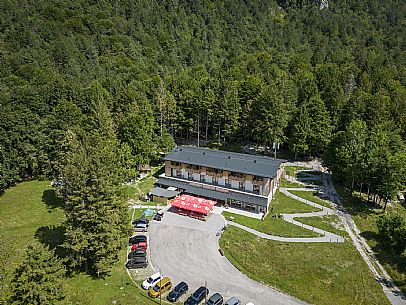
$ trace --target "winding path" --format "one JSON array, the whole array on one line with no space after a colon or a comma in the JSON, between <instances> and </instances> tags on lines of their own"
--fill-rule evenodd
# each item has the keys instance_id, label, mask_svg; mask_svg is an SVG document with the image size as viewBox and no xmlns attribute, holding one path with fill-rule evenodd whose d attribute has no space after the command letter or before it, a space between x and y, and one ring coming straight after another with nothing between
<instances>
[{"instance_id":1,"label":"winding path","mask_svg":"<svg viewBox=\"0 0 406 305\"><path fill-rule=\"evenodd\" d=\"M227 224L232 225L256 235L257 236L266 239L284 242L344 242L345 240L342 236L302 223L294 218L317 217L332 215L337 214L335 210L321 205L317 203L304 199L291 193L290 191L317 191L317 188L279 188L280 192L294 199L321 210L317 212L298 213L286 214L282 214L283 219L293 224L306 229L313 231L323 236L319 237L311 237L307 238L297 237L282 237L268 234L258 231L237 223L231 221L227 221Z\"/></svg>"}]
</instances>

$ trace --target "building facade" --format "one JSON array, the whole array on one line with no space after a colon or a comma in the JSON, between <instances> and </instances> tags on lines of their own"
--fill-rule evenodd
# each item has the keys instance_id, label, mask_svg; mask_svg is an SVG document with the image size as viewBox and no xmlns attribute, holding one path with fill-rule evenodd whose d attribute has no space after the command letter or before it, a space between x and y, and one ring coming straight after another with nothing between
<instances>
[{"instance_id":1,"label":"building facade","mask_svg":"<svg viewBox=\"0 0 406 305\"><path fill-rule=\"evenodd\" d=\"M160 176L157 184L162 187L172 187L184 193L216 200L219 203L255 212L267 213L269 204L278 186L282 173L280 166L285 161L261 156L243 154L203 148L181 146L174 149L164 158L165 162L165 173Z\"/></svg>"}]
</instances>

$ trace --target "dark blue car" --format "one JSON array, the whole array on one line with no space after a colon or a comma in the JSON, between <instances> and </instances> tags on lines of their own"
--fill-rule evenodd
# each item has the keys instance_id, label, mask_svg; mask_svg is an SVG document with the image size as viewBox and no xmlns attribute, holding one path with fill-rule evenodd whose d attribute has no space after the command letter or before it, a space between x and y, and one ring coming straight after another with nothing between
<instances>
[{"instance_id":1,"label":"dark blue car","mask_svg":"<svg viewBox=\"0 0 406 305\"><path fill-rule=\"evenodd\" d=\"M185 305L196 305L203 301L204 298L209 294L209 290L206 287L202 286L196 290L187 300L184 304Z\"/></svg>"},{"instance_id":2,"label":"dark blue car","mask_svg":"<svg viewBox=\"0 0 406 305\"><path fill-rule=\"evenodd\" d=\"M181 282L171 291L167 297L167 300L171 302L177 302L181 296L187 292L188 290L188 286L185 282Z\"/></svg>"}]
</instances>

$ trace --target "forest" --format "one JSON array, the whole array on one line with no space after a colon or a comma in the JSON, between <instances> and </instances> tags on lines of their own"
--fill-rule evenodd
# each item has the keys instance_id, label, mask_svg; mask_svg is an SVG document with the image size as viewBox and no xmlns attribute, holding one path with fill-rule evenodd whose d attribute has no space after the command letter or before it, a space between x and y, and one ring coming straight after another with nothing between
<instances>
[{"instance_id":1,"label":"forest","mask_svg":"<svg viewBox=\"0 0 406 305\"><path fill-rule=\"evenodd\" d=\"M115 203L118 195L114 187L134 177L139 165L155 162L176 143L200 140L205 145L221 148L234 143L249 143L271 147L276 141L291 158L320 157L338 180L352 190L366 191L372 200L386 202L406 187L406 35L405 26L406 6L404 1L365 0L327 1L328 7L317 0L255 1L233 0L214 1L168 0L33 1L2 0L0 8L0 192L21 181L37 178L48 178L64 182L61 195L68 201L68 239L71 250L80 249L84 240L79 239L74 230L78 220L78 192L96 206L100 203L92 192L95 185L101 190L100 198ZM76 262L104 272L108 263L80 250ZM82 220L87 226L104 226L90 217ZM110 208L120 210L120 206L113 204Z\"/></svg>"},{"instance_id":2,"label":"forest","mask_svg":"<svg viewBox=\"0 0 406 305\"><path fill-rule=\"evenodd\" d=\"M231 143L253 143L269 146L277 142L294 157L322 156L326 165L350 187L368 187L368 191L386 199L394 196L404 183L406 124L405 5L403 1L364 0L330 1L327 8L315 0L279 1L174 1L170 0L110 1L27 1L3 0L0 5L0 191L20 181L38 177L58 178L61 174L58 168L67 133L87 129L95 110L90 106L97 95L111 118L122 166L126 168L124 179L132 178L138 165L154 161L178 141L200 140L218 147Z\"/></svg>"}]
</instances>

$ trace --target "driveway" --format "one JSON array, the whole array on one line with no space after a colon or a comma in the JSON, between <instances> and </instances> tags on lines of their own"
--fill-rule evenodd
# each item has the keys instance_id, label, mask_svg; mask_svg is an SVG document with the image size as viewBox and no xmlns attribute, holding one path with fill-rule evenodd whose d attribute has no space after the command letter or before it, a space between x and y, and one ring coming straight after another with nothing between
<instances>
[{"instance_id":1,"label":"driveway","mask_svg":"<svg viewBox=\"0 0 406 305\"><path fill-rule=\"evenodd\" d=\"M233 296L238 298L245 304L250 301L257 305L268 305L279 304L283 305L298 304L307 304L252 280L240 272L224 257L219 254L218 239L215 234L224 226L224 221L221 215L211 214L206 222L197 220L166 211L162 221L151 223L150 228L151 262L155 270L161 269L163 274L170 277L175 285L182 280L189 284L189 294L199 287L204 286L206 281L211 294L218 291L226 300Z\"/></svg>"}]
</instances>

